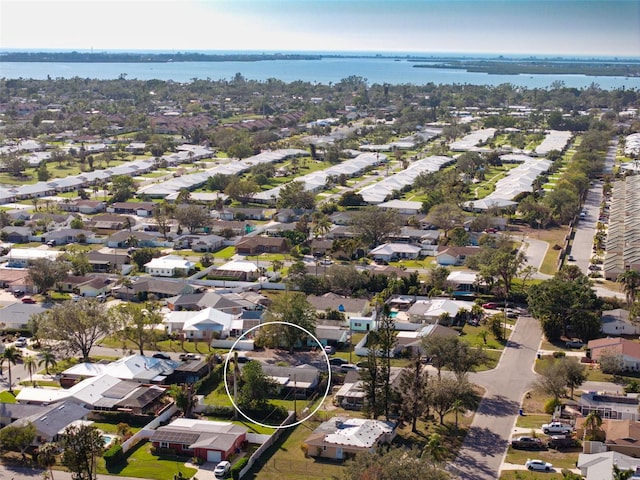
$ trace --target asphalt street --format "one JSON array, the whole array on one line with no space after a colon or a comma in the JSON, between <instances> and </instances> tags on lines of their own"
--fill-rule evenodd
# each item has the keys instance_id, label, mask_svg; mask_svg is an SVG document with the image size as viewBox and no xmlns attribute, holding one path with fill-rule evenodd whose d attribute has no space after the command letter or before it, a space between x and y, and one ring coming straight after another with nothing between
<instances>
[{"instance_id":1,"label":"asphalt street","mask_svg":"<svg viewBox=\"0 0 640 480\"><path fill-rule=\"evenodd\" d=\"M484 480L494 480L499 477L500 468L505 456L509 440L524 396L531 388L536 376L533 370L534 361L541 342L542 334L538 321L528 316L521 316L517 321L504 352L497 367L493 370L471 374L469 380L487 389L456 460L451 466L451 471L463 479Z\"/></svg>"}]
</instances>

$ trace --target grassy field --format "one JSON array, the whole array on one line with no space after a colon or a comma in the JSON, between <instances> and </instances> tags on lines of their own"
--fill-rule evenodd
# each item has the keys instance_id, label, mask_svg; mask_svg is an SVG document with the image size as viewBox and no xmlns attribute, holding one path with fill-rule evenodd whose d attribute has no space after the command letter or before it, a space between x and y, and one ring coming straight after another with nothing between
<instances>
[{"instance_id":1,"label":"grassy field","mask_svg":"<svg viewBox=\"0 0 640 480\"><path fill-rule=\"evenodd\" d=\"M501 472L499 480L528 480L549 479L551 480L556 479L560 479L564 478L562 474L557 472L550 473L544 472L537 472L512 470Z\"/></svg>"},{"instance_id":2,"label":"grassy field","mask_svg":"<svg viewBox=\"0 0 640 480\"><path fill-rule=\"evenodd\" d=\"M0 403L16 403L16 396L19 392L19 390L14 390L13 392L5 391L0 392Z\"/></svg>"},{"instance_id":3,"label":"grassy field","mask_svg":"<svg viewBox=\"0 0 640 480\"><path fill-rule=\"evenodd\" d=\"M117 466L109 470L105 469L104 460L99 459L97 470L98 474L108 474L157 480L173 480L175 474L181 473L186 478L190 478L196 474L197 469L185 466L185 462L190 458L165 455L152 455L150 450L151 444L145 441L136 446L123 464Z\"/></svg>"},{"instance_id":4,"label":"grassy field","mask_svg":"<svg viewBox=\"0 0 640 480\"><path fill-rule=\"evenodd\" d=\"M509 463L524 465L527 459L534 458L543 460L552 464L557 469L568 468L575 468L579 452L580 454L582 450L578 448L574 451L569 451L545 450L533 452L529 451L517 450L509 447L505 461Z\"/></svg>"}]
</instances>

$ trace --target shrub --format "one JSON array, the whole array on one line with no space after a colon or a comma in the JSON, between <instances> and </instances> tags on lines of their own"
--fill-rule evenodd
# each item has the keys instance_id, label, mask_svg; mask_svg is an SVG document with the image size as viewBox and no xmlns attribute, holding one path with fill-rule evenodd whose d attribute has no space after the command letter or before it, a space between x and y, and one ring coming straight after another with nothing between
<instances>
[{"instance_id":1,"label":"shrub","mask_svg":"<svg viewBox=\"0 0 640 480\"><path fill-rule=\"evenodd\" d=\"M232 468L231 473L233 480L239 480L240 476L240 471L246 466L248 462L248 457L244 457L239 460L236 463Z\"/></svg>"},{"instance_id":2,"label":"shrub","mask_svg":"<svg viewBox=\"0 0 640 480\"><path fill-rule=\"evenodd\" d=\"M554 351L553 353L553 357L557 359L560 358L564 358L566 355L566 353L561 351Z\"/></svg>"},{"instance_id":3,"label":"shrub","mask_svg":"<svg viewBox=\"0 0 640 480\"><path fill-rule=\"evenodd\" d=\"M109 468L115 466L119 464L124 460L125 456L121 444L115 444L103 453L103 458L105 459L106 467Z\"/></svg>"},{"instance_id":4,"label":"shrub","mask_svg":"<svg viewBox=\"0 0 640 480\"><path fill-rule=\"evenodd\" d=\"M557 407L562 405L561 401L556 399L555 399L551 399L545 403L544 408L545 413L549 414L553 414L555 410Z\"/></svg>"}]
</instances>

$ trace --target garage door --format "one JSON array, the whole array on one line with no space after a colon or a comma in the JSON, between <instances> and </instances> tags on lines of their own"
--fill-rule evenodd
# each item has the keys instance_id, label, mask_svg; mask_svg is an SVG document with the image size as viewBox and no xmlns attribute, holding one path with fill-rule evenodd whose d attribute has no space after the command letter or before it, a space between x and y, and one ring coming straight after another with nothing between
<instances>
[{"instance_id":1,"label":"garage door","mask_svg":"<svg viewBox=\"0 0 640 480\"><path fill-rule=\"evenodd\" d=\"M221 461L221 452L219 451L207 451L207 461L210 462L216 462L216 463Z\"/></svg>"}]
</instances>

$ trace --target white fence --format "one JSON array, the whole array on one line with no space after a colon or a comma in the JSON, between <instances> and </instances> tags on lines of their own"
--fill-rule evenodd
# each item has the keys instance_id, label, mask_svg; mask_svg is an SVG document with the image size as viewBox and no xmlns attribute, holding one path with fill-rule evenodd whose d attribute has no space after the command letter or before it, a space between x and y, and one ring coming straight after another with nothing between
<instances>
[{"instance_id":1,"label":"white fence","mask_svg":"<svg viewBox=\"0 0 640 480\"><path fill-rule=\"evenodd\" d=\"M138 444L141 440L145 440L150 438L160 424L173 416L178 410L174 402L169 407L126 441L122 443L122 447L123 453L125 453Z\"/></svg>"}]
</instances>

